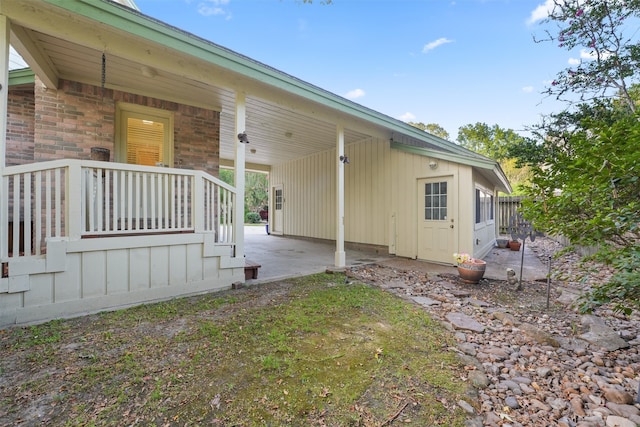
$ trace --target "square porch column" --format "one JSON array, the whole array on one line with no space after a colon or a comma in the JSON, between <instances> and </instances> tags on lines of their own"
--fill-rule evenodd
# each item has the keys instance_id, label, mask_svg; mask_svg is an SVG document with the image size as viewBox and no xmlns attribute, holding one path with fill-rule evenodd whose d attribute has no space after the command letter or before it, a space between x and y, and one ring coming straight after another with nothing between
<instances>
[{"instance_id":1,"label":"square porch column","mask_svg":"<svg viewBox=\"0 0 640 427\"><path fill-rule=\"evenodd\" d=\"M236 190L236 205L234 208L234 219L235 245L236 243L235 254L235 258L244 258L244 209L245 187L245 160L246 156L245 151L245 144L240 142L239 138L235 138L235 146L234 183ZM235 133L237 135L246 131L246 95L238 90L236 97Z\"/></svg>"},{"instance_id":2,"label":"square porch column","mask_svg":"<svg viewBox=\"0 0 640 427\"><path fill-rule=\"evenodd\" d=\"M5 210L8 202L3 198L9 196L4 193L4 173L6 165L6 145L7 123L8 89L10 38L10 22L6 16L0 14L0 112L2 112L0 119L0 203L3 205L0 208L0 243L0 256L7 256L4 252L8 231L6 225Z\"/></svg>"},{"instance_id":3,"label":"square porch column","mask_svg":"<svg viewBox=\"0 0 640 427\"><path fill-rule=\"evenodd\" d=\"M345 164L339 158L344 155L344 129L342 125L337 125L337 135L336 158L337 166L336 173L337 177L336 182L336 199L336 240L335 263L335 268L344 268L346 265L346 254L344 248L344 168Z\"/></svg>"}]
</instances>

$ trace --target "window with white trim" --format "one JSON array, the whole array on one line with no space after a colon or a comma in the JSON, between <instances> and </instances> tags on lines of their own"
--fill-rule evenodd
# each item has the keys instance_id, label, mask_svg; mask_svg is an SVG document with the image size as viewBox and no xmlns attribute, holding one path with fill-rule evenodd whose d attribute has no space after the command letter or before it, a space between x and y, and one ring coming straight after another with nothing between
<instances>
[{"instance_id":1,"label":"window with white trim","mask_svg":"<svg viewBox=\"0 0 640 427\"><path fill-rule=\"evenodd\" d=\"M172 166L173 162L173 114L169 111L132 104L119 103L117 108L116 133L118 137L116 160L123 163L152 166Z\"/></svg>"},{"instance_id":2,"label":"window with white trim","mask_svg":"<svg viewBox=\"0 0 640 427\"><path fill-rule=\"evenodd\" d=\"M478 224L493 221L494 219L494 197L493 193L481 188L476 188L475 193L475 223Z\"/></svg>"}]
</instances>

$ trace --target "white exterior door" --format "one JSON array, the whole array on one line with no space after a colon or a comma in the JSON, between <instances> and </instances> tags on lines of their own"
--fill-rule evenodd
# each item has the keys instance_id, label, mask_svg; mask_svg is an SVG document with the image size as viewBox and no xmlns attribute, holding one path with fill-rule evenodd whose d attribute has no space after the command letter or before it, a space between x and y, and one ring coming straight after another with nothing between
<instances>
[{"instance_id":1,"label":"white exterior door","mask_svg":"<svg viewBox=\"0 0 640 427\"><path fill-rule=\"evenodd\" d=\"M430 179L418 179L418 251L417 255L418 259L450 264L453 263L453 253L455 230L455 224L453 216L452 177L442 177Z\"/></svg>"},{"instance_id":2,"label":"white exterior door","mask_svg":"<svg viewBox=\"0 0 640 427\"><path fill-rule=\"evenodd\" d=\"M270 226L271 228L270 233L278 235L283 235L283 210L284 200L283 189L282 185L272 187L272 196L273 206L272 210L273 214L270 213Z\"/></svg>"}]
</instances>

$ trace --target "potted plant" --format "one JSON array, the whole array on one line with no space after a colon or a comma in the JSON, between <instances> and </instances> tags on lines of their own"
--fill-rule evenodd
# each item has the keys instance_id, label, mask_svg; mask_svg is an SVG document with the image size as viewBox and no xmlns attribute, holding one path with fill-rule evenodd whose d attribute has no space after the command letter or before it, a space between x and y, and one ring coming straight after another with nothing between
<instances>
[{"instance_id":1,"label":"potted plant","mask_svg":"<svg viewBox=\"0 0 640 427\"><path fill-rule=\"evenodd\" d=\"M457 269L461 280L465 283L472 284L476 284L483 278L486 268L486 262L480 259L476 259L465 253L454 253L454 258L457 263Z\"/></svg>"},{"instance_id":2,"label":"potted plant","mask_svg":"<svg viewBox=\"0 0 640 427\"><path fill-rule=\"evenodd\" d=\"M497 238L496 241L496 245L500 248L507 248L509 243L509 240L505 238Z\"/></svg>"},{"instance_id":3,"label":"potted plant","mask_svg":"<svg viewBox=\"0 0 640 427\"><path fill-rule=\"evenodd\" d=\"M259 213L261 220L268 220L268 206L265 205L259 212Z\"/></svg>"}]
</instances>

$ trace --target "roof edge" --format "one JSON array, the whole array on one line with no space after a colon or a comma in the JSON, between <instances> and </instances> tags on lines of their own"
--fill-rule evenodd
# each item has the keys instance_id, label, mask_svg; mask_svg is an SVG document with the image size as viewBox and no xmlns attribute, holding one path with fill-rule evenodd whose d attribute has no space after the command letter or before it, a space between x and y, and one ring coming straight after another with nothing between
<instances>
[{"instance_id":1,"label":"roof edge","mask_svg":"<svg viewBox=\"0 0 640 427\"><path fill-rule=\"evenodd\" d=\"M18 69L9 71L9 87L14 86L29 84L35 83L35 74L31 68L24 68L22 69Z\"/></svg>"},{"instance_id":2,"label":"roof edge","mask_svg":"<svg viewBox=\"0 0 640 427\"><path fill-rule=\"evenodd\" d=\"M44 2L93 20L97 20L118 29L146 39L155 43L162 43L219 66L221 65L248 78L253 79L307 99L338 111L387 129L391 132L401 133L447 150L465 155L465 149L452 142L430 134L407 123L352 101L246 56L132 9L108 0L79 0L72 2L61 0L43 0Z\"/></svg>"},{"instance_id":3,"label":"roof edge","mask_svg":"<svg viewBox=\"0 0 640 427\"><path fill-rule=\"evenodd\" d=\"M450 161L491 172L495 176L501 191L511 193L512 189L507 178L498 162L486 157L476 154L474 157L439 151L392 142L390 148L409 153L436 158L442 160Z\"/></svg>"}]
</instances>

